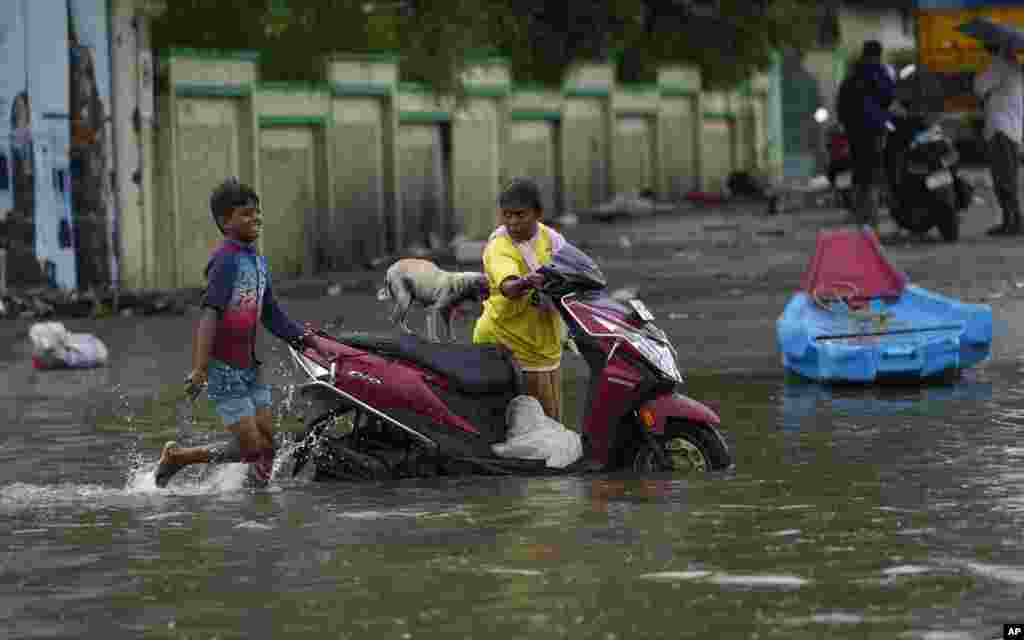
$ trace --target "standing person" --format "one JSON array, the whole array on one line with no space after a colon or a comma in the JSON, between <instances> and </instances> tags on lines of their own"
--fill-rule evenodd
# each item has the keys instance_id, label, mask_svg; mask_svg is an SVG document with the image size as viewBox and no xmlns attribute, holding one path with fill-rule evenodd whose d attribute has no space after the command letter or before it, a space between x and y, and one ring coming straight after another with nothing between
<instances>
[{"instance_id":1,"label":"standing person","mask_svg":"<svg viewBox=\"0 0 1024 640\"><path fill-rule=\"evenodd\" d=\"M497 343L509 348L524 372L528 394L537 398L548 417L562 423L561 357L562 353L562 320L553 305L536 291L543 278L536 272L566 243L562 235L540 222L543 212L540 190L531 179L517 178L507 185L499 197L500 216L503 224L491 234L483 254L483 262L492 293L484 303L484 311L474 327L473 343Z\"/></svg>"},{"instance_id":2,"label":"standing person","mask_svg":"<svg viewBox=\"0 0 1024 640\"><path fill-rule=\"evenodd\" d=\"M878 182L884 163L885 135L895 129L888 110L894 98L895 85L893 76L881 62L883 50L881 43L875 40L864 42L861 58L841 84L837 98L839 119L849 136L856 191L855 207L857 220L860 224L870 224L878 232Z\"/></svg>"},{"instance_id":3,"label":"standing person","mask_svg":"<svg viewBox=\"0 0 1024 640\"><path fill-rule=\"evenodd\" d=\"M274 299L266 259L259 254L255 245L260 235L262 221L259 199L254 190L230 177L215 189L210 199L211 213L225 240L213 252L206 268L208 283L193 341L191 372L186 380L187 389L193 396L204 387L225 427L234 436L227 443L183 449L174 442L165 443L155 475L156 486L164 487L175 473L190 463L250 462L250 481L262 487L269 481L275 453L270 389L262 380L260 363L255 356L256 325L261 322L273 335L298 347L311 343L312 330L305 330L289 319Z\"/></svg>"},{"instance_id":4,"label":"standing person","mask_svg":"<svg viewBox=\"0 0 1024 640\"><path fill-rule=\"evenodd\" d=\"M1003 219L1001 224L988 230L989 235L1018 235L1022 228L1018 189L1019 148L1022 137L1022 120L1024 116L1024 85L1022 85L1021 70L1016 61L1016 49L1008 44L1002 47L986 46L992 57L992 62L987 70L975 78L974 91L983 104L985 114L984 137L995 192L1000 205Z\"/></svg>"}]
</instances>

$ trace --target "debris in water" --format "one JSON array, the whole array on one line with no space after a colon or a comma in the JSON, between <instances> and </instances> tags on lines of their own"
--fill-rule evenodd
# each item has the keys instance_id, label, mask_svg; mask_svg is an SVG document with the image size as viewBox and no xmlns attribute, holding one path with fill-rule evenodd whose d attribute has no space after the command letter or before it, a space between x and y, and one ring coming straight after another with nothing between
<instances>
[{"instance_id":1,"label":"debris in water","mask_svg":"<svg viewBox=\"0 0 1024 640\"><path fill-rule=\"evenodd\" d=\"M636 298L638 293L637 288L626 287L628 288L621 288L614 291L611 295L612 299L619 301L624 301Z\"/></svg>"},{"instance_id":2,"label":"debris in water","mask_svg":"<svg viewBox=\"0 0 1024 640\"><path fill-rule=\"evenodd\" d=\"M568 227L575 226L579 223L579 219L577 215L572 213L569 213L558 218L557 223L562 226L566 226Z\"/></svg>"}]
</instances>

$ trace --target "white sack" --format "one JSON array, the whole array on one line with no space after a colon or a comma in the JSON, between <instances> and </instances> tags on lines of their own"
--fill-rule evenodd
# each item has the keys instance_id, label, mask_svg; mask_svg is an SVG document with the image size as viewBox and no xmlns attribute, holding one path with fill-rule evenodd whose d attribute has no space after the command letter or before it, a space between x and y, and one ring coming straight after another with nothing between
<instances>
[{"instance_id":1,"label":"white sack","mask_svg":"<svg viewBox=\"0 0 1024 640\"><path fill-rule=\"evenodd\" d=\"M558 422L546 416L538 400L532 396L520 395L511 400L506 412L507 438L505 442L492 445L493 452L501 457L536 460L544 460L548 468L563 468L577 461L583 455L581 438L578 433L568 429Z\"/></svg>"}]
</instances>

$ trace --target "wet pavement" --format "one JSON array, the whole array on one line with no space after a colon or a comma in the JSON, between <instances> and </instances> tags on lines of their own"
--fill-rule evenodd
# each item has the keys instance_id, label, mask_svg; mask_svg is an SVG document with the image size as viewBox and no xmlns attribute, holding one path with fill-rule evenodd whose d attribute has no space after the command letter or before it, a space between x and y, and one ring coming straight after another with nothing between
<instances>
[{"instance_id":1,"label":"wet pavement","mask_svg":"<svg viewBox=\"0 0 1024 640\"><path fill-rule=\"evenodd\" d=\"M196 468L162 491L149 478L159 448L147 399L179 384L188 367L193 315L67 321L69 329L96 332L111 348L111 366L95 371L34 372L28 363L27 322L0 322L0 391L5 421L0 455L0 638L306 638L670 638L993 638L1006 623L1023 619L1024 448L1018 436L1024 401L1019 369L1024 311L1024 240L985 238L981 232L993 221L984 210L966 223L961 244L892 244L888 256L916 282L950 295L992 303L996 322L993 358L947 386L833 389L793 380L781 371L773 326L812 253L815 232L842 219L834 210L771 218L742 214L661 218L566 229L567 236L597 255L613 287L635 288L676 344L690 395L717 408L736 458L736 472L703 478L608 474L559 478L456 479L358 486L311 483L305 473L292 481L286 462L269 491L244 490L241 467ZM367 291L320 297L285 296L284 304L295 318L321 323L343 316L345 328L382 329L387 309ZM279 347L265 338L260 346L279 397L297 380ZM569 399L575 402L583 365L567 361ZM185 443L205 442L210 432L185 424ZM469 324L457 326L465 341Z\"/></svg>"}]
</instances>

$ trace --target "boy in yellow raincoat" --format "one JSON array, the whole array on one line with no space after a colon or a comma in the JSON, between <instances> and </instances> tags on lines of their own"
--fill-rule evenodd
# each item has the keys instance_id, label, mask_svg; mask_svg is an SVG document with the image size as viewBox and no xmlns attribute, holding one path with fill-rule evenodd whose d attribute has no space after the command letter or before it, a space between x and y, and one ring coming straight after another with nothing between
<instances>
[{"instance_id":1,"label":"boy in yellow raincoat","mask_svg":"<svg viewBox=\"0 0 1024 640\"><path fill-rule=\"evenodd\" d=\"M558 422L562 422L561 362L563 325L557 310L536 291L543 278L536 271L550 261L553 254L565 244L564 236L540 222L544 211L539 190L534 181L519 177L505 187L499 198L500 215L504 224L492 233L483 253L484 268L490 284L491 295L484 303L484 310L475 327L473 338L474 343L497 343L509 348L525 373L527 393L537 398L547 415Z\"/></svg>"}]
</instances>

